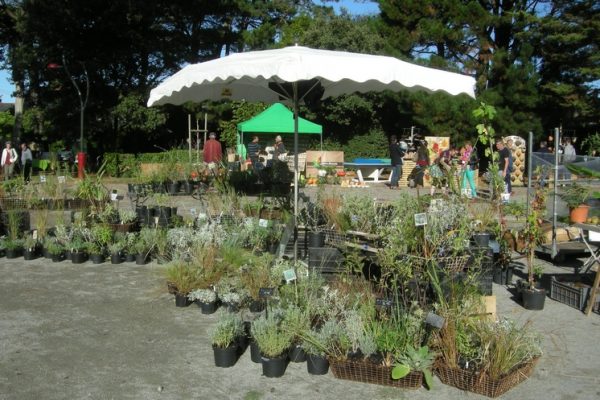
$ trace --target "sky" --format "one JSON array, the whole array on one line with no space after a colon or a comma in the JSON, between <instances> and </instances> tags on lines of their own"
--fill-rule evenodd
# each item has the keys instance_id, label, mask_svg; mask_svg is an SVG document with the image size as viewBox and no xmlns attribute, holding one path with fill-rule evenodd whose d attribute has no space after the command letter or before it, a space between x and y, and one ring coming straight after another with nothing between
<instances>
[{"instance_id":1,"label":"sky","mask_svg":"<svg viewBox=\"0 0 600 400\"><path fill-rule=\"evenodd\" d=\"M379 12L378 4L368 0L342 0L335 2L325 2L317 0L314 3L321 4L325 4L333 7L338 14L342 7L346 8L350 14L357 15L374 14ZM0 98L2 102L9 103L14 102L13 91L14 93L14 86L10 81L10 71L6 70L0 70Z\"/></svg>"}]
</instances>

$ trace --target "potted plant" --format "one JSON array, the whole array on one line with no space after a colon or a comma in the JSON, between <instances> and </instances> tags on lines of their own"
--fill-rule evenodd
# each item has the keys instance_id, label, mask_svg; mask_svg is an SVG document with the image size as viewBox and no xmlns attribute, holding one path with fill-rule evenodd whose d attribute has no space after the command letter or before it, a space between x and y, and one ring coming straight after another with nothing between
<instances>
[{"instance_id":1,"label":"potted plant","mask_svg":"<svg viewBox=\"0 0 600 400\"><path fill-rule=\"evenodd\" d=\"M125 245L123 240L116 240L108 246L108 251L110 255L111 260L111 264L119 264L123 261L122 252L123 250Z\"/></svg>"},{"instance_id":2,"label":"potted plant","mask_svg":"<svg viewBox=\"0 0 600 400\"><path fill-rule=\"evenodd\" d=\"M570 211L570 221L574 223L585 223L587 219L589 211L589 206L585 204L588 198L591 196L592 192L590 188L577 183L578 182L573 182L572 184L563 188L559 195L559 196L566 204Z\"/></svg>"},{"instance_id":3,"label":"potted plant","mask_svg":"<svg viewBox=\"0 0 600 400\"><path fill-rule=\"evenodd\" d=\"M23 255L25 260L33 260L37 258L38 257L39 245L39 241L31 235L29 235L25 238L24 245L24 251Z\"/></svg>"},{"instance_id":4,"label":"potted plant","mask_svg":"<svg viewBox=\"0 0 600 400\"><path fill-rule=\"evenodd\" d=\"M99 264L104 262L106 255L106 250L108 245L112 242L113 234L112 230L108 225L104 224L97 224L91 228L91 232L89 244L88 243L90 258L94 264Z\"/></svg>"},{"instance_id":5,"label":"potted plant","mask_svg":"<svg viewBox=\"0 0 600 400\"><path fill-rule=\"evenodd\" d=\"M225 368L232 367L237 360L239 338L245 334L242 318L238 315L224 312L220 314L219 319L211 334L211 338L214 356L215 366Z\"/></svg>"},{"instance_id":6,"label":"potted plant","mask_svg":"<svg viewBox=\"0 0 600 400\"><path fill-rule=\"evenodd\" d=\"M252 336L260 351L264 377L281 377L285 372L287 365L287 352L291 344L292 335L281 328L279 319L270 314L269 316L262 316L254 320L251 327Z\"/></svg>"},{"instance_id":7,"label":"potted plant","mask_svg":"<svg viewBox=\"0 0 600 400\"><path fill-rule=\"evenodd\" d=\"M79 264L83 263L87 261L88 255L87 250L88 252L88 243L82 240L81 238L77 237L69 244L69 248L71 253L71 261L75 264Z\"/></svg>"},{"instance_id":8,"label":"potted plant","mask_svg":"<svg viewBox=\"0 0 600 400\"><path fill-rule=\"evenodd\" d=\"M23 240L19 239L13 239L9 238L5 240L4 245L6 258L10 259L14 259L21 256L23 252Z\"/></svg>"},{"instance_id":9,"label":"potted plant","mask_svg":"<svg viewBox=\"0 0 600 400\"><path fill-rule=\"evenodd\" d=\"M263 255L250 258L247 263L240 269L240 279L242 287L247 291L250 297L250 311L255 312L259 312L263 310L265 306L264 299L261 298L260 292L261 288L274 288L278 286L279 280L272 276L271 271L272 256L268 254L263 254Z\"/></svg>"},{"instance_id":10,"label":"potted plant","mask_svg":"<svg viewBox=\"0 0 600 400\"><path fill-rule=\"evenodd\" d=\"M546 290L536 285L536 272L541 279L541 271L534 261L534 257L536 249L542 238L542 231L541 229L542 217L545 213L545 189L537 185L536 192L526 220L525 229L521 232L525 242L525 252L526 256L528 277L526 286L521 289L523 301L523 305L526 309L535 310L542 310L544 306Z\"/></svg>"},{"instance_id":11,"label":"potted plant","mask_svg":"<svg viewBox=\"0 0 600 400\"><path fill-rule=\"evenodd\" d=\"M392 369L391 373L392 379L398 380L406 377L412 372L422 373L427 389L431 389L433 384L433 376L432 369L435 358L435 353L432 353L426 345L416 349L411 346L410 345L405 352L400 356L397 364Z\"/></svg>"},{"instance_id":12,"label":"potted plant","mask_svg":"<svg viewBox=\"0 0 600 400\"><path fill-rule=\"evenodd\" d=\"M198 287L198 269L190 263L180 260L175 260L169 264L165 271L167 282L171 285L175 298L176 307L188 307L191 303L188 298L188 294L196 287Z\"/></svg>"},{"instance_id":13,"label":"potted plant","mask_svg":"<svg viewBox=\"0 0 600 400\"><path fill-rule=\"evenodd\" d=\"M44 243L44 247L50 256L53 262L59 262L65 259L65 248L56 238L52 238L48 237Z\"/></svg>"},{"instance_id":14,"label":"potted plant","mask_svg":"<svg viewBox=\"0 0 600 400\"><path fill-rule=\"evenodd\" d=\"M306 353L302 344L302 335L310 329L310 318L307 310L292 304L287 307L284 311L282 325L282 329L290 333L292 342L289 354L290 361L295 362L302 362L306 361Z\"/></svg>"},{"instance_id":15,"label":"potted plant","mask_svg":"<svg viewBox=\"0 0 600 400\"><path fill-rule=\"evenodd\" d=\"M195 289L188 294L188 299L193 302L195 302L201 309L203 314L211 314L215 312L217 308L217 301L218 297L216 292L211 289Z\"/></svg>"}]
</instances>

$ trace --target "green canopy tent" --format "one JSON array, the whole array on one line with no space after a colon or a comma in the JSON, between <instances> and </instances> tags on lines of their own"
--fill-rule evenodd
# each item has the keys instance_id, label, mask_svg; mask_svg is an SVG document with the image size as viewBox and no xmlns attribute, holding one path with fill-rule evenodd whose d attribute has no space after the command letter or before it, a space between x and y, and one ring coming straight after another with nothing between
<instances>
[{"instance_id":1,"label":"green canopy tent","mask_svg":"<svg viewBox=\"0 0 600 400\"><path fill-rule=\"evenodd\" d=\"M244 136L251 133L256 134L278 134L283 136L288 135L293 138L294 132L294 113L281 103L275 103L261 113L252 118L237 125L238 135L238 154L245 158L246 157ZM320 135L320 141L322 146L322 126L302 118L298 118L298 133L302 135L306 134L311 135Z\"/></svg>"}]
</instances>

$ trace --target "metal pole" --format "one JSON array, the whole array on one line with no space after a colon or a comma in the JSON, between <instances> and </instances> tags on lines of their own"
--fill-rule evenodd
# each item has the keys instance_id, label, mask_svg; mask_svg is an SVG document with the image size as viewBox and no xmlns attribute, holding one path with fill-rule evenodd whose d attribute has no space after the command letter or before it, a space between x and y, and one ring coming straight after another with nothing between
<instances>
[{"instance_id":1,"label":"metal pole","mask_svg":"<svg viewBox=\"0 0 600 400\"><path fill-rule=\"evenodd\" d=\"M551 255L553 259L558 253L556 239L557 210L557 198L558 176L559 154L559 150L558 145L560 142L560 133L559 128L555 128L554 149L555 155L554 174L553 209L552 234L552 246Z\"/></svg>"},{"instance_id":2,"label":"metal pole","mask_svg":"<svg viewBox=\"0 0 600 400\"><path fill-rule=\"evenodd\" d=\"M528 167L527 171L528 175L527 192L526 211L526 215L529 215L530 197L531 188L532 180L532 163L533 157L532 153L533 145L533 133L531 130L529 133L528 140L527 153Z\"/></svg>"},{"instance_id":3,"label":"metal pole","mask_svg":"<svg viewBox=\"0 0 600 400\"><path fill-rule=\"evenodd\" d=\"M193 162L192 161L192 148L191 137L192 139L191 132L191 114L188 114L188 140L189 158L189 163Z\"/></svg>"},{"instance_id":4,"label":"metal pole","mask_svg":"<svg viewBox=\"0 0 600 400\"><path fill-rule=\"evenodd\" d=\"M298 159L298 110L299 106L298 93L298 82L293 82L293 95L294 117L294 266L298 265L297 264L298 238L297 224L298 214L298 184L299 180Z\"/></svg>"}]
</instances>

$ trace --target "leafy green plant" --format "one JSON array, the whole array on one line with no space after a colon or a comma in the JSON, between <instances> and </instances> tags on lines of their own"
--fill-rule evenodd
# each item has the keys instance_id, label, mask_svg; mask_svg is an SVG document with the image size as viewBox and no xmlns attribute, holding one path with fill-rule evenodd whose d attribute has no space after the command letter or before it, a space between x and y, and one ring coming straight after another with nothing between
<instances>
[{"instance_id":1,"label":"leafy green plant","mask_svg":"<svg viewBox=\"0 0 600 400\"><path fill-rule=\"evenodd\" d=\"M581 205L585 204L588 198L592 195L592 191L590 187L582 185L574 181L572 184L562 188L562 191L558 195L567 205L571 209L579 207Z\"/></svg>"},{"instance_id":2,"label":"leafy green plant","mask_svg":"<svg viewBox=\"0 0 600 400\"><path fill-rule=\"evenodd\" d=\"M221 348L225 348L230 346L235 343L237 339L243 335L244 331L243 322L239 314L221 312L217 323L211 333L211 339L213 347Z\"/></svg>"},{"instance_id":3,"label":"leafy green plant","mask_svg":"<svg viewBox=\"0 0 600 400\"><path fill-rule=\"evenodd\" d=\"M396 363L392 369L391 374L392 379L400 379L408 375L412 371L417 371L422 372L427 389L432 389L433 385L433 379L432 368L435 358L435 353L432 353L427 346L422 346L416 349L411 346L409 346L404 354L399 357L398 363Z\"/></svg>"},{"instance_id":4,"label":"leafy green plant","mask_svg":"<svg viewBox=\"0 0 600 400\"><path fill-rule=\"evenodd\" d=\"M251 329L252 335L259 348L262 355L266 357L273 358L281 356L290 346L292 342L292 334L281 327L279 318L270 313L269 316L262 316L256 319L252 322Z\"/></svg>"}]
</instances>

